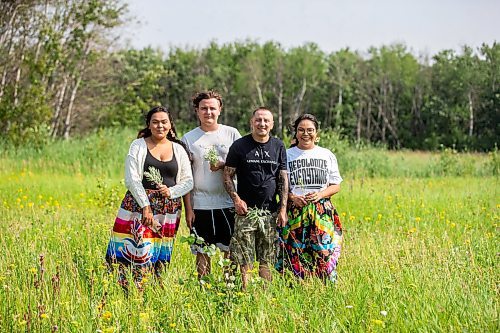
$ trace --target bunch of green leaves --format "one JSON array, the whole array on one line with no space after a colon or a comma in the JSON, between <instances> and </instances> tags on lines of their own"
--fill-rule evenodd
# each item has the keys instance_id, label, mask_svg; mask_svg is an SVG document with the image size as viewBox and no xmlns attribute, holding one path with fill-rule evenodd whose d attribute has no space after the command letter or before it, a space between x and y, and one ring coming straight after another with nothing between
<instances>
[{"instance_id":1,"label":"bunch of green leaves","mask_svg":"<svg viewBox=\"0 0 500 333\"><path fill-rule=\"evenodd\" d=\"M151 165L148 169L148 171L145 171L144 174L147 180L157 185L161 185L163 182L163 178L161 175L160 171L156 168L152 166Z\"/></svg>"},{"instance_id":2,"label":"bunch of green leaves","mask_svg":"<svg viewBox=\"0 0 500 333\"><path fill-rule=\"evenodd\" d=\"M207 152L204 157L211 165L215 165L217 164L219 160L219 156L214 146L212 146Z\"/></svg>"},{"instance_id":3,"label":"bunch of green leaves","mask_svg":"<svg viewBox=\"0 0 500 333\"><path fill-rule=\"evenodd\" d=\"M216 252L216 246L213 244L208 245L205 241L204 238L193 233L188 236L182 236L180 240L182 244L183 243L187 243L190 245L199 245L201 248L203 253L208 255L210 257L215 256Z\"/></svg>"},{"instance_id":4,"label":"bunch of green leaves","mask_svg":"<svg viewBox=\"0 0 500 333\"><path fill-rule=\"evenodd\" d=\"M263 222L265 218L271 216L271 214L269 210L255 207L252 207L248 208L247 216L250 220L259 222L259 223Z\"/></svg>"}]
</instances>

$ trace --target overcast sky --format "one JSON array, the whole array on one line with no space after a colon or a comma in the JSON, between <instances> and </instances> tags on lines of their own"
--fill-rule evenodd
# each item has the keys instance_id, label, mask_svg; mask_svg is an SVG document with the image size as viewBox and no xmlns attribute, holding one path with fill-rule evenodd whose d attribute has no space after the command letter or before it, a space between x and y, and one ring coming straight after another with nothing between
<instances>
[{"instance_id":1,"label":"overcast sky","mask_svg":"<svg viewBox=\"0 0 500 333\"><path fill-rule=\"evenodd\" d=\"M271 40L276 41L286 48L302 45L306 42L315 42L327 53L347 47L363 52L371 46L379 47L397 42L405 43L413 53L432 55L444 49L458 50L465 44L475 48L484 42L491 45L495 41L500 42L500 0L214 0L210 1L192 0L126 0L129 4L129 15L135 16L135 20L128 25L123 35L132 47L141 48L148 46L159 47L166 51L172 46L203 48L211 41L222 43L242 41L248 38L260 42Z\"/></svg>"}]
</instances>

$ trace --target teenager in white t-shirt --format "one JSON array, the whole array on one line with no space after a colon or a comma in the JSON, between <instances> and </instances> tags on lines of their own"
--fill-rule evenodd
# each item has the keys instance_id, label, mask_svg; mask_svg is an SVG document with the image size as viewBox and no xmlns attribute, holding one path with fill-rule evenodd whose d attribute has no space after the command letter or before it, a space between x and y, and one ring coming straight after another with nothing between
<instances>
[{"instance_id":1,"label":"teenager in white t-shirt","mask_svg":"<svg viewBox=\"0 0 500 333\"><path fill-rule=\"evenodd\" d=\"M210 258L203 250L204 246L214 244L223 251L226 259L229 255L229 244L234 228L234 204L224 188L223 181L223 171L228 151L233 142L241 137L237 129L218 123L218 118L222 110L223 104L221 95L214 91L207 91L196 94L192 100L194 109L201 125L185 134L182 140L188 147L192 155L192 161L194 184L192 192L184 197L184 201L187 225L191 232L204 239L204 244L195 244L190 248L196 256L197 271L200 278L210 273ZM210 150L215 150L218 157L218 163L212 164L205 158Z\"/></svg>"}]
</instances>

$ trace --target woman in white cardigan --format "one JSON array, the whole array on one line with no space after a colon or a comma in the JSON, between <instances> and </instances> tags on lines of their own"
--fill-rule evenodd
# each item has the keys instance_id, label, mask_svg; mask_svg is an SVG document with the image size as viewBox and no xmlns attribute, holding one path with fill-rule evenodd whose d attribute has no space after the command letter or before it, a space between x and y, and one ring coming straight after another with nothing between
<instances>
[{"instance_id":1,"label":"woman in white cardigan","mask_svg":"<svg viewBox=\"0 0 500 333\"><path fill-rule=\"evenodd\" d=\"M142 274L151 267L158 276L163 265L170 262L174 238L179 225L181 212L181 197L193 189L193 179L189 154L183 143L177 137L174 122L167 108L160 106L150 110L146 117L146 128L140 131L137 139L132 142L125 163L125 184L128 190L123 200L115 221L106 255L107 263L120 263L120 283L124 288L129 284L125 277L124 266L130 266L133 271L136 285L141 288ZM155 181L145 175L155 169L161 174L161 178Z\"/></svg>"}]
</instances>

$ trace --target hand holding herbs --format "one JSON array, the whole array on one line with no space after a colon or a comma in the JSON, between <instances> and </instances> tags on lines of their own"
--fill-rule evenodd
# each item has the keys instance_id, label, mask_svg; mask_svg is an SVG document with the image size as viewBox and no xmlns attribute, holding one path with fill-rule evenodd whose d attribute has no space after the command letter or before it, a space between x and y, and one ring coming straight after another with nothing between
<instances>
[{"instance_id":1,"label":"hand holding herbs","mask_svg":"<svg viewBox=\"0 0 500 333\"><path fill-rule=\"evenodd\" d=\"M204 157L209 163L210 164L210 168L212 171L216 171L220 169L219 162L220 164L219 156L214 146L212 146L207 152Z\"/></svg>"},{"instance_id":2,"label":"hand holding herbs","mask_svg":"<svg viewBox=\"0 0 500 333\"><path fill-rule=\"evenodd\" d=\"M271 215L270 211L266 209L262 209L255 207L249 207L248 210L246 217L255 222L263 223L264 219L267 217L271 216Z\"/></svg>"},{"instance_id":3,"label":"hand holding herbs","mask_svg":"<svg viewBox=\"0 0 500 333\"><path fill-rule=\"evenodd\" d=\"M163 183L163 178L161 175L160 171L156 168L152 166L150 166L147 171L144 172L144 175L148 181L149 181L156 185L159 190L164 197L169 198L171 194L169 188L165 185Z\"/></svg>"}]
</instances>

